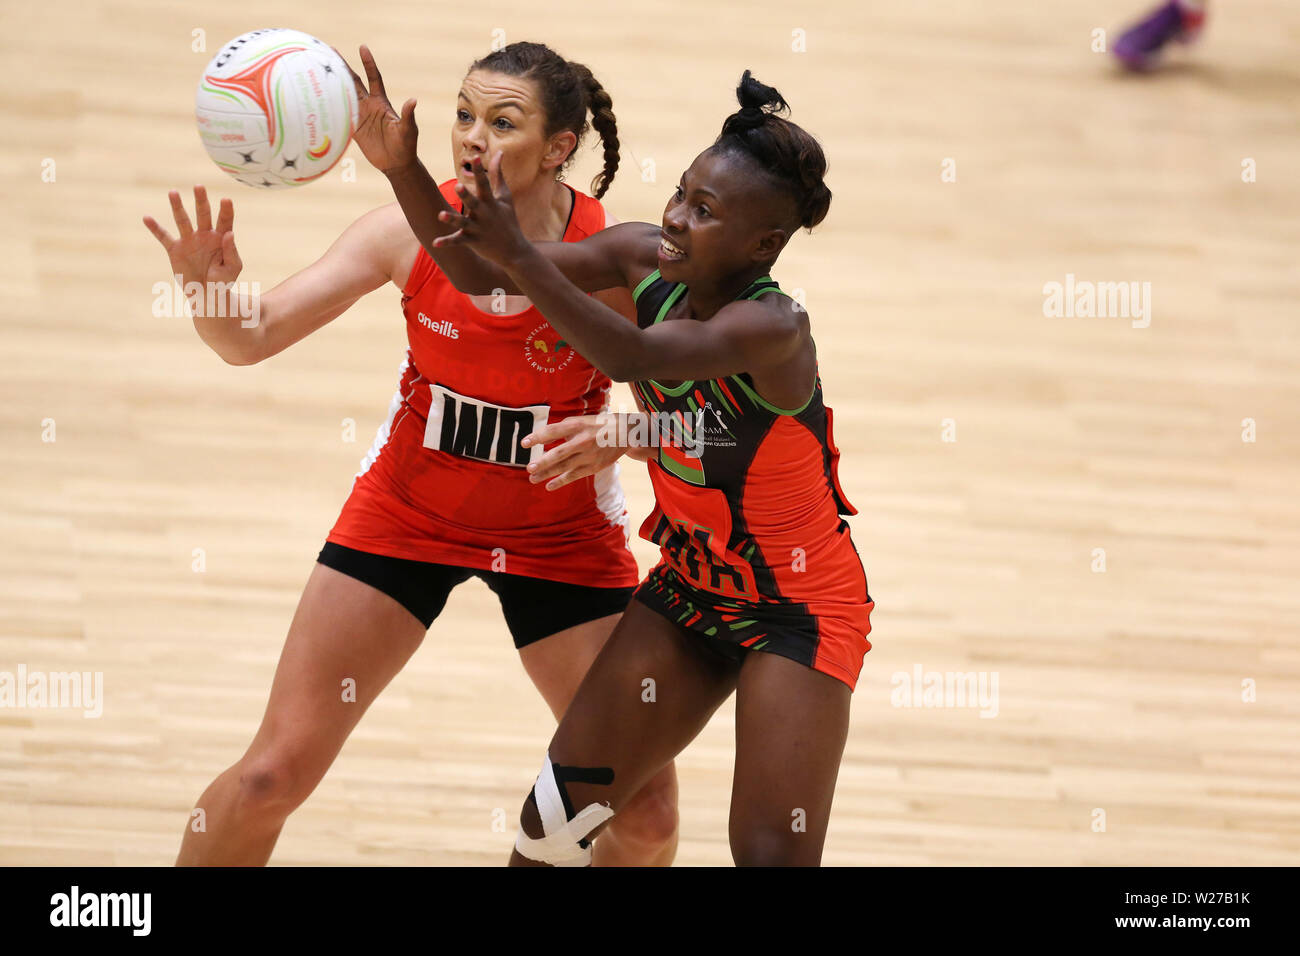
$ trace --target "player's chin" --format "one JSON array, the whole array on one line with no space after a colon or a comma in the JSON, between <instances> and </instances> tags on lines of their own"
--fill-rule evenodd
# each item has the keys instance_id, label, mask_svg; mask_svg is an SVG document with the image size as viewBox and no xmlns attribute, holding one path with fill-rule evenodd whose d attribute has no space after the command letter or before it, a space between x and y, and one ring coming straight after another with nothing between
<instances>
[{"instance_id":1,"label":"player's chin","mask_svg":"<svg viewBox=\"0 0 1300 956\"><path fill-rule=\"evenodd\" d=\"M671 258L667 257L661 253L658 258L658 263L660 275L665 281L674 282L687 282L690 277L689 257Z\"/></svg>"}]
</instances>

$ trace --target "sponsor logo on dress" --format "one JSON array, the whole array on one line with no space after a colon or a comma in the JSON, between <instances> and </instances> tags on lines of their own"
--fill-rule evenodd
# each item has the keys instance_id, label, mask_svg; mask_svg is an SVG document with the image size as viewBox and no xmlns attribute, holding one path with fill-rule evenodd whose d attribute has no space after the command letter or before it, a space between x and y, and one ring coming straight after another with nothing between
<instances>
[{"instance_id":1,"label":"sponsor logo on dress","mask_svg":"<svg viewBox=\"0 0 1300 956\"><path fill-rule=\"evenodd\" d=\"M437 333L452 339L457 339L460 331L455 328L450 320L443 320L435 321L422 312L418 312L418 323Z\"/></svg>"},{"instance_id":2,"label":"sponsor logo on dress","mask_svg":"<svg viewBox=\"0 0 1300 956\"><path fill-rule=\"evenodd\" d=\"M465 458L523 469L541 455L544 447L539 444L527 449L522 446L522 439L548 420L550 409L548 405L537 405L517 408L498 405L456 393L438 384L430 384L431 398L423 444L428 448Z\"/></svg>"},{"instance_id":3,"label":"sponsor logo on dress","mask_svg":"<svg viewBox=\"0 0 1300 956\"><path fill-rule=\"evenodd\" d=\"M698 417L694 439L697 444L702 446L723 447L733 447L737 445L737 441L726 425L719 410L714 408L712 401L706 402Z\"/></svg>"}]
</instances>

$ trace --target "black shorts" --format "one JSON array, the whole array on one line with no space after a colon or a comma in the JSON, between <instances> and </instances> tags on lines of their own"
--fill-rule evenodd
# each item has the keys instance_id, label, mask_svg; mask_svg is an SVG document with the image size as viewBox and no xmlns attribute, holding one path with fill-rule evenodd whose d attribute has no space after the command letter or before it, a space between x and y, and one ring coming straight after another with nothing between
<instances>
[{"instance_id":1,"label":"black shorts","mask_svg":"<svg viewBox=\"0 0 1300 956\"><path fill-rule=\"evenodd\" d=\"M428 629L441 612L452 589L472 577L480 577L499 598L502 610L517 649L560 631L625 610L635 587L593 587L487 570L424 562L373 554L326 542L317 562L372 586L396 600Z\"/></svg>"}]
</instances>

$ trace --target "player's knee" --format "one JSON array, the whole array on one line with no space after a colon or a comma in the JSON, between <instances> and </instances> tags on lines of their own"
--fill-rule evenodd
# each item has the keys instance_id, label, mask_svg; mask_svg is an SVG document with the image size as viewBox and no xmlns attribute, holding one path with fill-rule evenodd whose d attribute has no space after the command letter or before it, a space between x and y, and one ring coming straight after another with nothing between
<instances>
[{"instance_id":1,"label":"player's knee","mask_svg":"<svg viewBox=\"0 0 1300 956\"><path fill-rule=\"evenodd\" d=\"M677 833L679 817L676 799L676 787L670 784L657 784L652 782L635 795L610 823L609 827L617 836L620 841L627 841L648 847L662 846L670 842Z\"/></svg>"},{"instance_id":2,"label":"player's knee","mask_svg":"<svg viewBox=\"0 0 1300 956\"><path fill-rule=\"evenodd\" d=\"M529 839L541 839L546 835L538 814L533 794L530 792L522 805L519 816L520 833Z\"/></svg>"},{"instance_id":3,"label":"player's knee","mask_svg":"<svg viewBox=\"0 0 1300 956\"><path fill-rule=\"evenodd\" d=\"M586 866L591 862L591 836L615 814L609 804L591 803L573 813L568 812L569 803L565 789L565 780L607 784L613 780L613 772L606 768L555 767L548 754L533 790L521 811L521 827L514 847L520 855L532 861L557 866Z\"/></svg>"},{"instance_id":4,"label":"player's knee","mask_svg":"<svg viewBox=\"0 0 1300 956\"><path fill-rule=\"evenodd\" d=\"M313 782L306 779L300 771L292 754L285 750L271 750L245 759L239 766L239 806L242 811L262 815L287 815L307 799L313 788Z\"/></svg>"},{"instance_id":5,"label":"player's knee","mask_svg":"<svg viewBox=\"0 0 1300 956\"><path fill-rule=\"evenodd\" d=\"M730 838L733 860L737 866L793 866L816 865L820 858L820 849L811 847L807 842L809 838L806 833L785 832L779 829L763 828L749 828L741 832L733 831Z\"/></svg>"}]
</instances>

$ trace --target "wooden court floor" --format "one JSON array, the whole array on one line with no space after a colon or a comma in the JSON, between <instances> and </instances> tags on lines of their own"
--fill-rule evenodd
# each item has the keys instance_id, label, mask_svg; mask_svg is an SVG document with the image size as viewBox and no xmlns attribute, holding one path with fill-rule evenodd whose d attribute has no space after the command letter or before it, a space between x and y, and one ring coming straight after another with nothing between
<instances>
[{"instance_id":1,"label":"wooden court floor","mask_svg":"<svg viewBox=\"0 0 1300 956\"><path fill-rule=\"evenodd\" d=\"M311 338L258 367L229 368L201 344L187 320L152 315L153 287L170 270L139 216L166 213L165 191L199 182L234 198L245 279L269 287L316 258L351 220L392 198L357 153L357 176L267 195L230 183L203 154L193 127L192 96L199 72L222 41L258 26L296 26L351 52L369 42L396 97L419 96L425 162L450 169L445 134L462 72L497 36L541 40L590 65L613 95L625 163L606 202L619 218L657 220L676 175L715 136L743 68L778 87L827 149L834 200L827 223L791 244L774 276L806 296L843 458L841 480L860 512L851 522L877 606L824 858L829 865L1300 863L1300 332L1300 8L1283 0L1213 3L1205 40L1156 76L1122 76L1092 47L1094 28L1114 32L1143 7L1142 0L708 4L493 3L489 12L397 0L374 12L343 1L204 4L54 0L0 11L0 46L12 80L1 94L0 239L0 670L102 672L103 715L0 706L0 864L169 864L198 793L242 752L256 727L296 599L392 393L405 342L396 289L380 290ZM514 829L493 830L494 810L513 814L538 770L553 721L521 669L491 593L474 581L458 590L417 656L367 716L316 793L288 822L275 864L500 864ZM681 758L681 865L725 864L734 710L727 704ZM1070 281L1147 287L1147 317L1045 315L1046 285ZM906 681L951 673L981 675L997 700L985 706L897 707ZM633 528L651 506L643 467L623 468ZM571 181L585 184L597 167L591 152ZM654 549L635 543L643 571Z\"/></svg>"}]
</instances>

